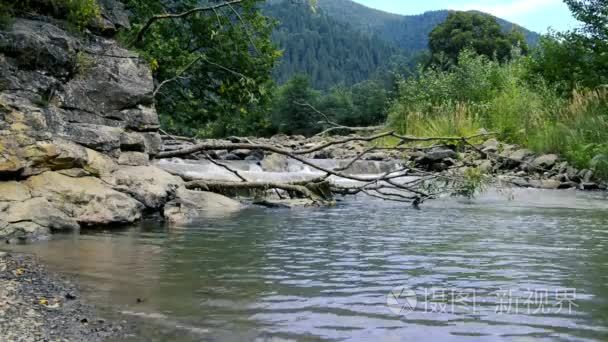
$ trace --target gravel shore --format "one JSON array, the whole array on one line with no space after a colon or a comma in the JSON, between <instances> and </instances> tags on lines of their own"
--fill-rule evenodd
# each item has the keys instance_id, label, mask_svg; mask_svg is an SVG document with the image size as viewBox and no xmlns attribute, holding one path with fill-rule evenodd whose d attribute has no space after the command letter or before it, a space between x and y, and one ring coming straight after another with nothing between
<instances>
[{"instance_id":1,"label":"gravel shore","mask_svg":"<svg viewBox=\"0 0 608 342\"><path fill-rule=\"evenodd\" d=\"M11 254L0 252L0 341L101 341L109 339L120 339L125 336L124 327L104 320L97 316L93 307L83 302L76 286L65 279L49 272L34 256Z\"/></svg>"}]
</instances>

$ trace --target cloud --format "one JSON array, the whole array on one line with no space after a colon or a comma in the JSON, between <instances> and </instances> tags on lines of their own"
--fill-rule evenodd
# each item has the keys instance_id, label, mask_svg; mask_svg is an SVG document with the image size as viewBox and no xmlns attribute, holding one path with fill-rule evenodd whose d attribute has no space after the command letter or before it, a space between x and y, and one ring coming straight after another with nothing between
<instances>
[{"instance_id":1,"label":"cloud","mask_svg":"<svg viewBox=\"0 0 608 342\"><path fill-rule=\"evenodd\" d=\"M534 12L547 7L548 6L559 4L561 0L514 0L507 3L498 3L488 4L488 1L477 3L472 3L454 6L450 9L459 10L476 10L488 13L498 17L511 17Z\"/></svg>"}]
</instances>

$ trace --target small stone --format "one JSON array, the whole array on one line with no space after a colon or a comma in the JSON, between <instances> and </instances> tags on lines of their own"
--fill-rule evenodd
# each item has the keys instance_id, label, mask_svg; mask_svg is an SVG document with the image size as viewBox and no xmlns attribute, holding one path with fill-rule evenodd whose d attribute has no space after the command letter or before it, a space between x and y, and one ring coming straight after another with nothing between
<instances>
[{"instance_id":1,"label":"small stone","mask_svg":"<svg viewBox=\"0 0 608 342\"><path fill-rule=\"evenodd\" d=\"M221 156L222 161L223 160L242 160L242 158L232 153L227 153Z\"/></svg>"}]
</instances>

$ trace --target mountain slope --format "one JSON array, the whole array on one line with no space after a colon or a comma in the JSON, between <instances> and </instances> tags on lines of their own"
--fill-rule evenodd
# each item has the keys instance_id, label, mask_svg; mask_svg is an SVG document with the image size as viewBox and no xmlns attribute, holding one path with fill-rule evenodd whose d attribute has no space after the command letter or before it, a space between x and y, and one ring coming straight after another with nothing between
<instances>
[{"instance_id":1,"label":"mountain slope","mask_svg":"<svg viewBox=\"0 0 608 342\"><path fill-rule=\"evenodd\" d=\"M400 53L398 48L389 42L357 29L348 23L335 20L321 11L315 13L306 5L287 2L270 2L264 8L265 14L278 19L280 23L273 35L273 39L285 52L281 63L275 71L275 79L280 83L285 82L296 74L301 73L309 75L314 87L320 89L326 89L339 83L352 84L368 79L378 69L388 64L392 58Z\"/></svg>"},{"instance_id":2,"label":"mountain slope","mask_svg":"<svg viewBox=\"0 0 608 342\"><path fill-rule=\"evenodd\" d=\"M336 20L349 23L360 30L377 35L395 44L406 51L415 52L426 49L428 45L428 35L437 25L443 23L449 14L449 10L431 11L418 15L404 16L385 12L367 7L350 0L318 0L318 5L321 10ZM499 18L495 18L505 31L518 29L522 31L530 45L536 45L540 37L537 33L528 30L520 26Z\"/></svg>"},{"instance_id":3,"label":"mountain slope","mask_svg":"<svg viewBox=\"0 0 608 342\"><path fill-rule=\"evenodd\" d=\"M428 49L428 34L438 25L445 21L450 12L446 10L429 12L413 16L403 16L372 9L349 0L318 0L318 9L312 12L306 0L267 0L263 7L263 13L280 21L273 35L273 39L284 52L284 56L280 65L275 69L275 80L282 84L296 74L307 74L311 79L312 85L318 89L326 89L341 83L349 85L362 81L381 71L393 70L395 65L410 67L415 63L415 56ZM540 35L498 18L499 22L505 30L517 28L522 30L531 45L535 45Z\"/></svg>"}]
</instances>

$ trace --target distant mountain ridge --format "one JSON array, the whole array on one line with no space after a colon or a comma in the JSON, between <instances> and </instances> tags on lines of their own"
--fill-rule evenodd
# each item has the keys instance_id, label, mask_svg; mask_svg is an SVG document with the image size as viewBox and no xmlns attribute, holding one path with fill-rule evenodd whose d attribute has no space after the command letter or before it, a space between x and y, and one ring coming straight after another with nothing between
<instances>
[{"instance_id":1,"label":"distant mountain ridge","mask_svg":"<svg viewBox=\"0 0 608 342\"><path fill-rule=\"evenodd\" d=\"M428 36L435 27L445 21L451 11L447 10L430 11L417 15L401 15L370 8L350 0L318 0L318 6L325 13L336 20L350 23L354 27L366 32L375 34L405 50L411 53L427 49L428 45ZM540 35L525 28L500 18L495 17L505 31L516 29L521 30L530 45L537 45ZM487 15L491 14L475 11Z\"/></svg>"},{"instance_id":2,"label":"distant mountain ridge","mask_svg":"<svg viewBox=\"0 0 608 342\"><path fill-rule=\"evenodd\" d=\"M301 72L310 76L314 88L327 89L338 84L350 85L367 79L380 71L391 69L395 64L412 66L413 57L428 49L429 33L438 25L445 21L450 12L446 10L427 12L419 15L405 16L373 9L349 0L318 0L318 9L312 12L307 0L268 0L263 7L264 14L278 19L279 25L273 35L273 39L285 53L282 62L275 70L275 78L280 84ZM505 30L516 28L522 31L531 45L536 45L540 36L513 23L497 18L498 21Z\"/></svg>"}]
</instances>

